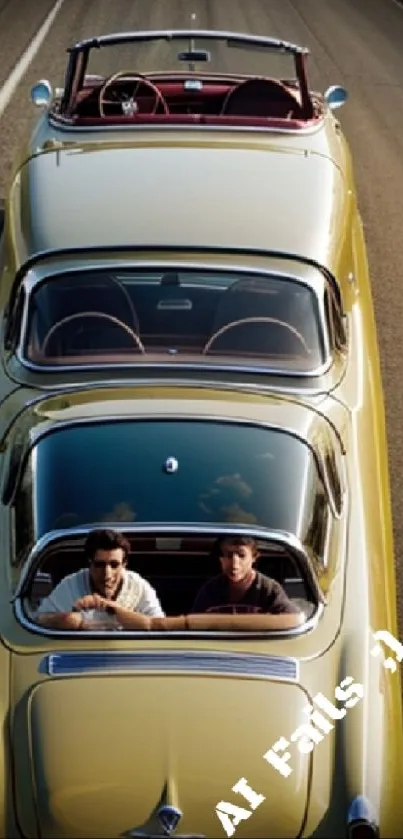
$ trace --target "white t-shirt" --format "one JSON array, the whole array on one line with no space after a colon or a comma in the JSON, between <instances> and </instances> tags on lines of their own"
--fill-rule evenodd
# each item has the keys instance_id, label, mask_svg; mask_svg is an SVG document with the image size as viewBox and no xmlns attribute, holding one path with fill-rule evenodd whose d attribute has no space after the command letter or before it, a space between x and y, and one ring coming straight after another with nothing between
<instances>
[{"instance_id":1,"label":"white t-shirt","mask_svg":"<svg viewBox=\"0 0 403 839\"><path fill-rule=\"evenodd\" d=\"M147 581L134 571L123 569L123 584L115 602L123 607L151 617L163 617L164 613L155 590ZM67 613L72 611L75 603L78 599L93 593L88 569L84 569L65 577L48 596L43 599L38 608L36 614L55 613Z\"/></svg>"}]
</instances>

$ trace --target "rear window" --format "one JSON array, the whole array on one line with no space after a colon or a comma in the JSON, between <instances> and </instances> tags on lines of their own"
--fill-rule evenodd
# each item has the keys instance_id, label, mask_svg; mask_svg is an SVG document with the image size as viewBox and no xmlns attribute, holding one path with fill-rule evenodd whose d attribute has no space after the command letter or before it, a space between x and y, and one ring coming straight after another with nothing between
<instances>
[{"instance_id":1,"label":"rear window","mask_svg":"<svg viewBox=\"0 0 403 839\"><path fill-rule=\"evenodd\" d=\"M31 293L28 304L27 326L23 340L23 354L32 363L41 367L152 363L193 363L236 365L243 364L305 372L316 370L325 362L326 337L317 296L308 285L286 277L252 275L217 271L176 270L170 269L157 271L79 272L45 280Z\"/></svg>"},{"instance_id":2,"label":"rear window","mask_svg":"<svg viewBox=\"0 0 403 839\"><path fill-rule=\"evenodd\" d=\"M114 421L72 426L49 433L36 446L30 456L18 497L16 529L19 535L33 530L36 539L52 530L104 522L147 523L235 523L284 530L304 537L311 529L316 496L324 494L314 456L308 446L288 433L274 429L228 422L159 420Z\"/></svg>"}]
</instances>

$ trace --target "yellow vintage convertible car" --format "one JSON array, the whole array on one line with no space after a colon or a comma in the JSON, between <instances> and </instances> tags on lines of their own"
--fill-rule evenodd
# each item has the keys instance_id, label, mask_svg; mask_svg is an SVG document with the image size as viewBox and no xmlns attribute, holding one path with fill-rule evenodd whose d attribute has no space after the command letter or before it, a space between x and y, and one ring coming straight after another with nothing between
<instances>
[{"instance_id":1,"label":"yellow vintage convertible car","mask_svg":"<svg viewBox=\"0 0 403 839\"><path fill-rule=\"evenodd\" d=\"M323 96L308 89L305 49L269 38L193 31L121 34L83 41L72 49L64 89L54 95L45 81L33 88L33 101L46 107L10 181L1 246L0 477L0 699L2 708L0 838L47 839L171 836L186 839L310 837L314 839L402 837L403 742L400 667L403 650L397 639L395 575L382 388L369 275L349 149L332 109L344 101L346 92L335 86ZM88 532L98 527L120 529L130 541L129 568L140 573L156 590L165 616L133 614L130 626L90 625L86 631L45 626L37 610L63 579L85 567L83 548ZM219 572L212 545L222 535L254 537L259 547L258 569L281 584L294 608L292 614L200 612L192 607L200 587ZM143 73L144 49L150 42L168 70Z\"/></svg>"}]
</instances>

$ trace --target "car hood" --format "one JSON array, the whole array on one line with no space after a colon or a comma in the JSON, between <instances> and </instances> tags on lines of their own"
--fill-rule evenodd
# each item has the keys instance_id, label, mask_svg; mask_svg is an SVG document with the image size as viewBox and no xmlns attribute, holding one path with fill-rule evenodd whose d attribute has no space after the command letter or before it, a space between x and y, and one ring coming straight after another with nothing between
<instances>
[{"instance_id":1,"label":"car hood","mask_svg":"<svg viewBox=\"0 0 403 839\"><path fill-rule=\"evenodd\" d=\"M136 142L132 147L95 145L56 150L31 158L20 171L21 193L11 220L13 234L29 252L70 247L97 247L127 245L141 248L194 246L257 249L281 251L312 258L326 265L329 252L329 237L338 242L335 231L344 229L346 209L349 199L346 183L340 169L326 155L301 149L273 147L262 139L237 143L186 139L179 142L150 138L148 142ZM97 203L93 201L93 183L98 186ZM300 209L301 195L304 195L304 214ZM254 222L245 223L252 213ZM25 215L19 215L20 203Z\"/></svg>"},{"instance_id":2,"label":"car hood","mask_svg":"<svg viewBox=\"0 0 403 839\"><path fill-rule=\"evenodd\" d=\"M293 747L291 775L286 779L262 757L282 735L287 737L304 718L303 710L309 702L306 692L296 684L262 678L185 675L122 675L113 678L100 675L50 679L38 684L26 696L22 713L26 735L21 741L21 726L14 728L16 811L23 835L34 836L27 805L27 782L31 785L39 835L45 839L84 837L108 837L164 834L155 814L161 804L174 805L182 811L183 817L175 832L175 837L194 835L212 838L226 835L216 811L216 805L223 801L250 811L251 807L242 796L231 789L242 777L265 800L236 828L237 836L267 839L271 837L294 837L300 834L308 804L310 759Z\"/></svg>"}]
</instances>

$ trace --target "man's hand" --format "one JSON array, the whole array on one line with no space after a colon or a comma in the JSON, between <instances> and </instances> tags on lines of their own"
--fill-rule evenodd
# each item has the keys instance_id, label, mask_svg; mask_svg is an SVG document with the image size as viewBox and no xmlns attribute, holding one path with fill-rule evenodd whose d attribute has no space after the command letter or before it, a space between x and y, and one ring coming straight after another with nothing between
<instances>
[{"instance_id":1,"label":"man's hand","mask_svg":"<svg viewBox=\"0 0 403 839\"><path fill-rule=\"evenodd\" d=\"M95 609L102 611L109 612L115 616L117 623L122 629L131 630L148 630L152 624L150 618L126 608L118 604L114 601L104 598L97 594L92 594L79 599L74 603L75 609L85 612L86 610ZM83 629L87 628L84 614L84 622Z\"/></svg>"},{"instance_id":2,"label":"man's hand","mask_svg":"<svg viewBox=\"0 0 403 839\"><path fill-rule=\"evenodd\" d=\"M74 604L75 608L80 611L84 611L92 609L102 610L106 610L108 606L113 606L113 602L106 599L99 595L95 593L95 594L88 595L78 599Z\"/></svg>"}]
</instances>

